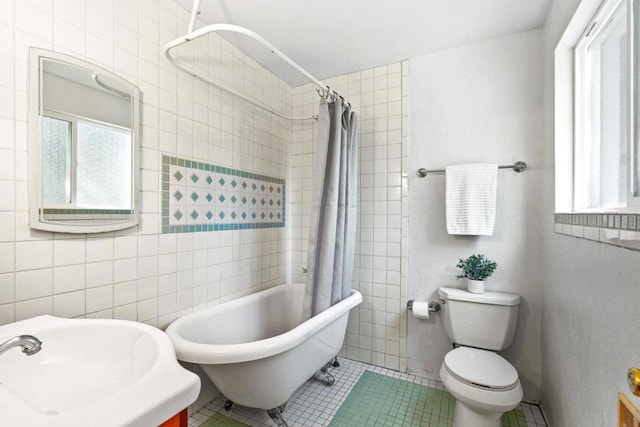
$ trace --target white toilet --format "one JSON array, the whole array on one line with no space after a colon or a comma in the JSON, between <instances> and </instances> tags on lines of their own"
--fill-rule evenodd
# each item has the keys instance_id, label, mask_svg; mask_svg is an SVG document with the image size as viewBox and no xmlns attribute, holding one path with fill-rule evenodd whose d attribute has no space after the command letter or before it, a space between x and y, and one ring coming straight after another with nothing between
<instances>
[{"instance_id":1,"label":"white toilet","mask_svg":"<svg viewBox=\"0 0 640 427\"><path fill-rule=\"evenodd\" d=\"M502 414L515 408L522 401L523 393L516 369L506 360L494 352L505 349L511 344L516 329L518 306L521 298L514 294L491 292L476 294L461 289L441 287L438 292L443 301L442 310L444 328L448 336L457 347L446 354L440 372L441 379L448 392L456 398L453 427L500 427Z\"/></svg>"}]
</instances>

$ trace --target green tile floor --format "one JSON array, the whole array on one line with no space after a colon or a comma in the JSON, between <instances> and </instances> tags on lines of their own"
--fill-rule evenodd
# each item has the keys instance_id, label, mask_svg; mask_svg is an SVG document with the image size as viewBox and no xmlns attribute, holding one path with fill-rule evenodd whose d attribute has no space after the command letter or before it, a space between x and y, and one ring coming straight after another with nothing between
<instances>
[{"instance_id":1,"label":"green tile floor","mask_svg":"<svg viewBox=\"0 0 640 427\"><path fill-rule=\"evenodd\" d=\"M345 426L451 426L455 405L455 399L445 391L375 373L370 371L365 371L358 382L331 421L330 426L338 427ZM522 410L515 410L503 416L503 427L528 427Z\"/></svg>"},{"instance_id":2,"label":"green tile floor","mask_svg":"<svg viewBox=\"0 0 640 427\"><path fill-rule=\"evenodd\" d=\"M247 425L219 413L216 413L210 417L203 423L198 426L202 427L243 427Z\"/></svg>"},{"instance_id":3,"label":"green tile floor","mask_svg":"<svg viewBox=\"0 0 640 427\"><path fill-rule=\"evenodd\" d=\"M334 386L329 387L312 380L304 384L289 401L284 416L290 427L349 426L416 426L451 427L455 400L444 389L440 382L397 372L346 359L340 359L342 367L331 370L336 379ZM228 413L223 408L225 398L220 396L189 418L189 427L237 426L268 427L275 426L264 411L235 405ZM503 416L503 427L546 427L539 407L522 403L519 407Z\"/></svg>"}]
</instances>

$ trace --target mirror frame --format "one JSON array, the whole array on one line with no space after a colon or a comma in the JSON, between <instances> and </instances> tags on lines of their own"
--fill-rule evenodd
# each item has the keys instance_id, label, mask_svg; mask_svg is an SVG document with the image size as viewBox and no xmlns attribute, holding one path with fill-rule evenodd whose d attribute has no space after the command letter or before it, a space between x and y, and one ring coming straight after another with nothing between
<instances>
[{"instance_id":1,"label":"mirror frame","mask_svg":"<svg viewBox=\"0 0 640 427\"><path fill-rule=\"evenodd\" d=\"M140 170L139 164L140 126L140 92L137 86L99 65L71 56L57 52L39 48L29 47L29 151L29 227L35 229L55 232L72 233L99 233L120 230L137 226L140 218L139 196ZM119 219L60 219L52 220L43 218L42 213L43 208L42 203L41 146L41 135L40 112L42 103L41 78L40 68L43 60L48 60L65 63L85 70L89 73L97 73L108 78L128 90L131 97L132 113L132 126L131 130L132 138L132 213L127 218Z\"/></svg>"}]
</instances>

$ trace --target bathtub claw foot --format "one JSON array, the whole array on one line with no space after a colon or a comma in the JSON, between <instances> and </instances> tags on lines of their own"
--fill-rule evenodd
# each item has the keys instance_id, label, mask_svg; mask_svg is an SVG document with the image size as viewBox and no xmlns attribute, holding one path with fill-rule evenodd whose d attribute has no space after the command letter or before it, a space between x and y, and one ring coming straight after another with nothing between
<instances>
[{"instance_id":1,"label":"bathtub claw foot","mask_svg":"<svg viewBox=\"0 0 640 427\"><path fill-rule=\"evenodd\" d=\"M324 380L324 381L328 386L332 386L335 382L335 378L330 373L326 372L324 374L323 372Z\"/></svg>"},{"instance_id":2,"label":"bathtub claw foot","mask_svg":"<svg viewBox=\"0 0 640 427\"><path fill-rule=\"evenodd\" d=\"M326 368L324 368L317 372L314 376L315 379L324 383L328 386L332 386L335 382L335 378L328 372Z\"/></svg>"},{"instance_id":3,"label":"bathtub claw foot","mask_svg":"<svg viewBox=\"0 0 640 427\"><path fill-rule=\"evenodd\" d=\"M314 379L318 380L324 383L328 386L332 386L335 382L335 378L328 372L328 368L332 366L335 360L331 360L324 365L314 376Z\"/></svg>"},{"instance_id":4,"label":"bathtub claw foot","mask_svg":"<svg viewBox=\"0 0 640 427\"><path fill-rule=\"evenodd\" d=\"M224 403L224 408L226 411L230 411L231 410L233 405L233 401L229 400L226 400L225 405Z\"/></svg>"},{"instance_id":5,"label":"bathtub claw foot","mask_svg":"<svg viewBox=\"0 0 640 427\"><path fill-rule=\"evenodd\" d=\"M338 360L337 355L334 359L333 364L332 362L332 367L340 367L340 364Z\"/></svg>"},{"instance_id":6,"label":"bathtub claw foot","mask_svg":"<svg viewBox=\"0 0 640 427\"><path fill-rule=\"evenodd\" d=\"M266 411L271 419L275 422L277 426L282 427L289 427L288 425L282 416L282 414L284 411L286 407L286 403L282 404L277 407Z\"/></svg>"}]
</instances>

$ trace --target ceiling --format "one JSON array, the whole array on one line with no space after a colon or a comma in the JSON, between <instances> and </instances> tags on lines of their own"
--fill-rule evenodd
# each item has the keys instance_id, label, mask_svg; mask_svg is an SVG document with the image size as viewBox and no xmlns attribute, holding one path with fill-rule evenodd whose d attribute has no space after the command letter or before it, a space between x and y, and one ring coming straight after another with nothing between
<instances>
[{"instance_id":1,"label":"ceiling","mask_svg":"<svg viewBox=\"0 0 640 427\"><path fill-rule=\"evenodd\" d=\"M236 24L255 31L320 80L424 55L435 51L447 49L517 32L539 28L543 25L551 0L324 0L320 2L305 0L200 0L200 19L207 24L220 23ZM249 37L230 33L219 33L275 74L293 86L304 84L309 81ZM193 6L192 0L175 0L189 12Z\"/></svg>"}]
</instances>

